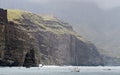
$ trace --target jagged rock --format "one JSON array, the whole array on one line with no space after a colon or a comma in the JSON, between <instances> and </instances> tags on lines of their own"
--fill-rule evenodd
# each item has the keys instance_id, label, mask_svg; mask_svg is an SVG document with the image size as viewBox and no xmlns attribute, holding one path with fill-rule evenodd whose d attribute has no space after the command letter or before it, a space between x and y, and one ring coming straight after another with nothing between
<instances>
[{"instance_id":1,"label":"jagged rock","mask_svg":"<svg viewBox=\"0 0 120 75\"><path fill-rule=\"evenodd\" d=\"M0 30L2 30L2 32L0 32L0 56L0 65L3 66L38 66L38 64L53 65L92 65L103 65L102 60L102 59L96 48L93 44L88 41L87 41L80 36L75 32L73 30L71 26L67 23L63 22L52 16L38 15L29 12L17 10L7 10L0 9L0 12L0 16L2 20L0 20ZM3 14L1 14L1 13L5 13ZM7 15L6 13L7 11Z\"/></svg>"}]
</instances>

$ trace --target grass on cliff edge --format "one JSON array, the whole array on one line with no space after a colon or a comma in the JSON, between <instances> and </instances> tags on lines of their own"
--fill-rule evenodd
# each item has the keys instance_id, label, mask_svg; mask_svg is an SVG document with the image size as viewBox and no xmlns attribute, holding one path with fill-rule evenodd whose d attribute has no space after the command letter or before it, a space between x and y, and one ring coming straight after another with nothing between
<instances>
[{"instance_id":1,"label":"grass on cliff edge","mask_svg":"<svg viewBox=\"0 0 120 75\"><path fill-rule=\"evenodd\" d=\"M18 21L17 20L23 19L24 21L23 14L27 15L28 19L32 21L30 22L32 22L37 25L42 26L40 27L47 29L45 30L50 31L54 33L55 34L63 34L68 33L66 34L71 34L77 37L78 39L83 40L85 41L86 40L82 38L72 31L70 31L61 25L58 25L63 28L61 29L52 29L48 27L47 28L44 24L40 23L41 19L41 17L43 21L50 20L51 21L55 21L59 22L59 20L53 16L51 15L40 15L34 14L30 12L21 10L11 9L6 10L9 11L7 13L8 21L11 21L17 24L22 24Z\"/></svg>"},{"instance_id":2,"label":"grass on cliff edge","mask_svg":"<svg viewBox=\"0 0 120 75\"><path fill-rule=\"evenodd\" d=\"M9 9L7 11L7 15L8 21L12 21L16 23L18 23L18 22L14 20L19 19L23 19L22 14L26 12L21 10L20 12L20 10L12 9L13 10Z\"/></svg>"},{"instance_id":3,"label":"grass on cliff edge","mask_svg":"<svg viewBox=\"0 0 120 75\"><path fill-rule=\"evenodd\" d=\"M18 23L16 20L17 19L24 19L22 15L25 14L34 14L32 13L27 11L14 9L9 9L7 10L8 12L7 13L8 21L12 21ZM37 15L38 16L42 18L44 20L58 21L57 18L56 18L52 15L45 15L39 14L41 15ZM36 15L34 16L31 17L39 18L37 17L36 16Z\"/></svg>"},{"instance_id":4,"label":"grass on cliff edge","mask_svg":"<svg viewBox=\"0 0 120 75\"><path fill-rule=\"evenodd\" d=\"M49 27L48 27L42 23L40 22L43 21L47 21L48 20L53 21L57 21L58 22L57 18L53 17L55 16L49 15L39 15L29 12L21 10L11 9L6 10L9 11L7 13L8 21L11 21L17 24L22 24L26 25L30 23L24 21L26 20L24 18L25 17L32 23L39 26L44 29L47 29L48 32L49 30L54 32L55 33L61 33L61 34L67 31L64 31L64 29L60 30L52 29ZM59 27L65 28L60 25L51 25L54 26L59 26L57 27L61 26ZM21 19L21 23L20 21ZM24 17L23 16L24 14ZM22 22L23 21L25 22Z\"/></svg>"}]
</instances>

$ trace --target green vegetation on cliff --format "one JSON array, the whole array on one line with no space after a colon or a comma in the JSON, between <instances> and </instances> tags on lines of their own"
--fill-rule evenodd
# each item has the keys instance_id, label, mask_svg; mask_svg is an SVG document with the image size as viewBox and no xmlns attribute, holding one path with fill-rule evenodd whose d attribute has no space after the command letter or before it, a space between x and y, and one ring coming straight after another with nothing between
<instances>
[{"instance_id":1,"label":"green vegetation on cliff","mask_svg":"<svg viewBox=\"0 0 120 75\"><path fill-rule=\"evenodd\" d=\"M79 66L80 65L103 65L101 57L95 46L91 43L84 39L75 32L69 24L62 21L58 19L53 16L46 15L39 15L29 12L18 10L8 10L6 15L9 18L4 20L8 20L8 24L7 22L5 26L4 24L5 29L3 32L5 35L6 36L2 35L0 36L5 38L2 42L2 38L0 38L1 44L2 45L0 48L0 57L1 55L0 65L15 66L38 66L38 64L53 65L76 65L77 62ZM5 12L4 10L1 12ZM4 47L6 48L2 48L2 46ZM4 16L2 15L0 15L0 16Z\"/></svg>"},{"instance_id":2,"label":"green vegetation on cliff","mask_svg":"<svg viewBox=\"0 0 120 75\"><path fill-rule=\"evenodd\" d=\"M87 41L80 36L71 29L70 31L66 26L66 23L65 23L61 21L55 17L51 15L40 15L42 14L39 15L29 12L21 10L15 10L17 9L11 10L13 9L8 9L8 14L7 12L8 16L8 21L11 21L17 24L28 25L30 24L37 25L44 31L47 32L45 31L51 32L58 35L61 34L71 34L75 36L79 39L85 41L83 42L89 43L89 41ZM33 30L29 30L29 31L33 31L36 32L40 30L38 27L37 29ZM68 25L68 27L72 28L72 27Z\"/></svg>"}]
</instances>

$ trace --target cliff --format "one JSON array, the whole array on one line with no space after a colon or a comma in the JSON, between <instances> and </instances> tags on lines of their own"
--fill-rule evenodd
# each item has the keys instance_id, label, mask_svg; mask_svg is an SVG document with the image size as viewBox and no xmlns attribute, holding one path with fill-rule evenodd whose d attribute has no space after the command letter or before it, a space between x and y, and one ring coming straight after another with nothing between
<instances>
[{"instance_id":1,"label":"cliff","mask_svg":"<svg viewBox=\"0 0 120 75\"><path fill-rule=\"evenodd\" d=\"M0 66L38 66L38 64L51 65L79 65L84 66L103 65L101 56L100 55L95 46L90 42L86 40L77 34L68 23L66 23L58 19L53 16L47 15L38 15L30 12L19 10L6 10L0 9Z\"/></svg>"}]
</instances>

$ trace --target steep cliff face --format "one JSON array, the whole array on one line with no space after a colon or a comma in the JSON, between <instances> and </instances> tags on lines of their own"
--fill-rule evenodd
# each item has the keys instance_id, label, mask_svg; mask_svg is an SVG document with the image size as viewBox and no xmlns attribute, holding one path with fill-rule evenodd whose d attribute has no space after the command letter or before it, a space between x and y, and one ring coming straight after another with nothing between
<instances>
[{"instance_id":1,"label":"steep cliff face","mask_svg":"<svg viewBox=\"0 0 120 75\"><path fill-rule=\"evenodd\" d=\"M6 43L5 38L5 25L8 24L7 20L8 22L7 17L7 11L6 10L0 9L0 65L2 61L1 61L4 55L5 47L5 41Z\"/></svg>"},{"instance_id":2,"label":"steep cliff face","mask_svg":"<svg viewBox=\"0 0 120 75\"><path fill-rule=\"evenodd\" d=\"M0 20L1 24L0 25L0 30L2 30L4 31L0 32L0 46L0 64L1 66L5 65L12 66L37 66L41 63L47 65L103 65L101 57L97 50L95 46L88 41L87 41L80 36L75 32L73 31L72 27L68 24L63 22L52 16L44 15L37 15L29 12L17 10L8 10L6 16L7 14L7 19L4 15L5 18L2 18L3 15L1 15L2 12L6 12L6 11L1 9L0 14L1 18L0 19L6 19L6 21ZM2 25L2 22L6 24ZM8 20L8 24L7 22Z\"/></svg>"}]
</instances>

